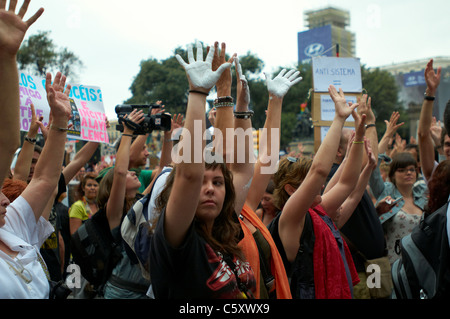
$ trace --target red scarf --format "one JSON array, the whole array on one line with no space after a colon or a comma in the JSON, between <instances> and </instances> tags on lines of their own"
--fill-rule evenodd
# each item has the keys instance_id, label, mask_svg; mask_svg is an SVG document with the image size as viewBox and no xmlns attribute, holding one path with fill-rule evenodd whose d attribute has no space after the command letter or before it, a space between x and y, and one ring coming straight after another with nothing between
<instances>
[{"instance_id":1,"label":"red scarf","mask_svg":"<svg viewBox=\"0 0 450 319\"><path fill-rule=\"evenodd\" d=\"M267 228L257 216L250 207L245 204L241 212L242 215L256 228L260 231L270 246L271 250L271 271L275 279L275 286L277 299L292 299L291 293L288 280L282 259L274 242L270 233ZM260 290L260 261L258 248L251 232L242 220L239 219L241 225L244 233L244 238L240 241L239 245L241 248L254 272L257 283L255 298L259 300Z\"/></svg>"},{"instance_id":2,"label":"red scarf","mask_svg":"<svg viewBox=\"0 0 450 319\"><path fill-rule=\"evenodd\" d=\"M327 215L322 206L318 205L309 210L313 225L315 240L313 255L314 273L315 291L316 299L351 299L352 297L346 274L344 262L342 258L335 238L327 225L319 215ZM344 240L345 255L352 278L353 285L355 285L360 281L349 249Z\"/></svg>"}]
</instances>

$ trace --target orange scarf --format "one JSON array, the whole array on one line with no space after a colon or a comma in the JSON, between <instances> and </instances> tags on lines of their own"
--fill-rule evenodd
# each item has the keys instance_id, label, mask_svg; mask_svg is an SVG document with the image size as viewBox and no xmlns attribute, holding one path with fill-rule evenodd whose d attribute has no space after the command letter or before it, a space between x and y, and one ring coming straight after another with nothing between
<instances>
[{"instance_id":1,"label":"orange scarf","mask_svg":"<svg viewBox=\"0 0 450 319\"><path fill-rule=\"evenodd\" d=\"M248 205L244 204L241 214L256 228L260 231L270 246L271 250L271 271L275 279L275 286L277 299L292 299L290 288L284 265L277 248L270 233L267 228ZM241 248L254 272L257 284L255 296L258 300L260 296L260 263L258 247L251 232L242 220L239 218L240 223L244 233L244 238L240 241L239 245Z\"/></svg>"}]
</instances>

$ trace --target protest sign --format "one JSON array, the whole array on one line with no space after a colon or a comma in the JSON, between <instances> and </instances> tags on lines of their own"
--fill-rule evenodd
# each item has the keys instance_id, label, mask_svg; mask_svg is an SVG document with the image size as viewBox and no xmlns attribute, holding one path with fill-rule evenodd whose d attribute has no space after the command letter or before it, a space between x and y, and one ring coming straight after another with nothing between
<instances>
[{"instance_id":1,"label":"protest sign","mask_svg":"<svg viewBox=\"0 0 450 319\"><path fill-rule=\"evenodd\" d=\"M89 86L78 84L73 84L69 97L72 111L72 116L68 123L72 125L67 134L68 138L105 143L109 143L105 120L106 116L103 105L101 88L94 86ZM31 123L32 114L30 104L33 103L37 117L43 116L43 122L45 126L48 124L50 111L45 88L45 78L20 72L19 77L20 101L20 129L27 132Z\"/></svg>"},{"instance_id":2,"label":"protest sign","mask_svg":"<svg viewBox=\"0 0 450 319\"><path fill-rule=\"evenodd\" d=\"M320 95L320 102L321 120L324 121L333 121L335 114L335 106L334 102L330 96L331 95L327 95L324 94ZM357 103L357 96L346 96L346 100L348 104L350 101L353 105ZM351 122L355 122L352 116L350 116L347 120L347 121Z\"/></svg>"},{"instance_id":3,"label":"protest sign","mask_svg":"<svg viewBox=\"0 0 450 319\"><path fill-rule=\"evenodd\" d=\"M320 57L312 58L313 81L314 91L317 92L328 92L329 85L334 85L338 91L340 87L345 92L359 93L362 92L361 70L359 58Z\"/></svg>"}]
</instances>

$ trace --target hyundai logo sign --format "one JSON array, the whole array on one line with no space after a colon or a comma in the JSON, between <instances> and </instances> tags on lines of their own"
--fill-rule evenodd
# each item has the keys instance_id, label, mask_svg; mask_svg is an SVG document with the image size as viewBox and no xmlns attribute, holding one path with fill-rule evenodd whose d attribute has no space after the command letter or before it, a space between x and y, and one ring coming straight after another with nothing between
<instances>
[{"instance_id":1,"label":"hyundai logo sign","mask_svg":"<svg viewBox=\"0 0 450 319\"><path fill-rule=\"evenodd\" d=\"M305 48L304 52L306 56L313 57L321 55L324 51L324 47L322 44L318 43L314 43L312 44L311 44Z\"/></svg>"}]
</instances>

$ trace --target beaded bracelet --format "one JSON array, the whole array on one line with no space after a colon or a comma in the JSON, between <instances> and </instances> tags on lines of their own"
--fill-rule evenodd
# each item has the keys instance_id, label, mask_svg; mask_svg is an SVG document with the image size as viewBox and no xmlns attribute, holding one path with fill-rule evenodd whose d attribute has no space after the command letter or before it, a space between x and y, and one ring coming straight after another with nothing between
<instances>
[{"instance_id":1,"label":"beaded bracelet","mask_svg":"<svg viewBox=\"0 0 450 319\"><path fill-rule=\"evenodd\" d=\"M234 113L234 117L238 119L249 119L254 115L254 111L250 110L248 111L241 112L235 111Z\"/></svg>"},{"instance_id":2,"label":"beaded bracelet","mask_svg":"<svg viewBox=\"0 0 450 319\"><path fill-rule=\"evenodd\" d=\"M234 103L230 102L215 102L214 101L213 106L217 108L226 107L234 107Z\"/></svg>"}]
</instances>

